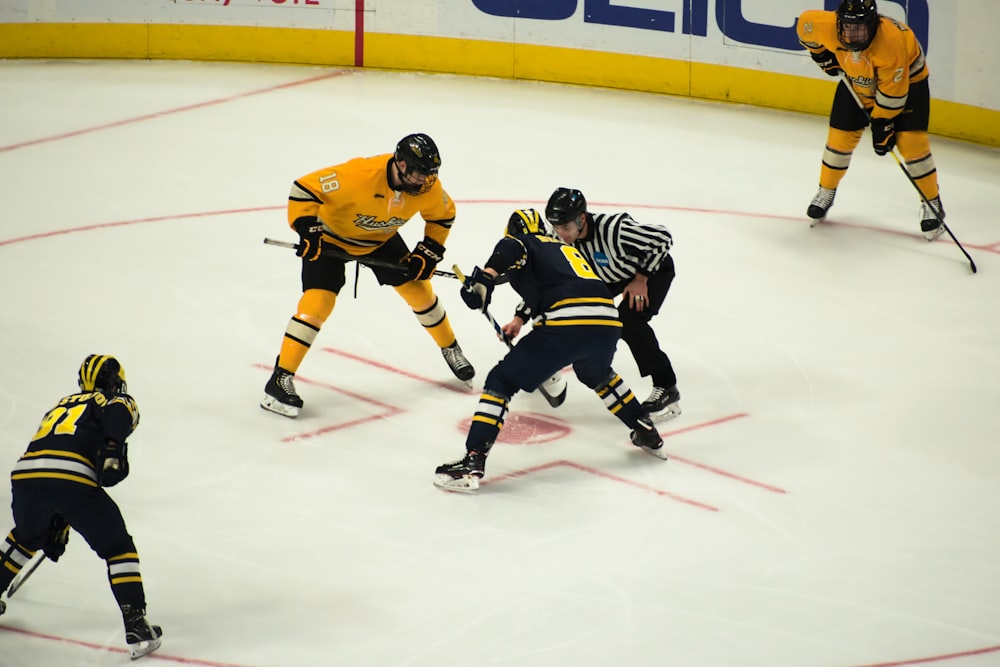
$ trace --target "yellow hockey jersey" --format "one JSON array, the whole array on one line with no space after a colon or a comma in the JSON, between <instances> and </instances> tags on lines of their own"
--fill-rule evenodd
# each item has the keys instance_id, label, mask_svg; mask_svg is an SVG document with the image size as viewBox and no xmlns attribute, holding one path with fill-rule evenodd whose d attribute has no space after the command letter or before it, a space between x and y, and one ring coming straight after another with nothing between
<instances>
[{"instance_id":1,"label":"yellow hockey jersey","mask_svg":"<svg viewBox=\"0 0 1000 667\"><path fill-rule=\"evenodd\" d=\"M444 246L456 214L454 202L445 191L440 181L436 180L428 192L416 196L394 191L389 186L388 172L393 154L358 158L314 172L296 180L291 189L288 206L288 224L304 216L316 216L324 226L324 243L332 243L350 254L357 256L368 254L384 243L416 214L420 214L425 223L425 235Z\"/></svg>"},{"instance_id":2,"label":"yellow hockey jersey","mask_svg":"<svg viewBox=\"0 0 1000 667\"><path fill-rule=\"evenodd\" d=\"M812 53L820 53L825 49L834 53L840 67L853 84L853 88L873 117L890 119L902 112L907 100L910 84L927 79L928 73L923 52L915 35L906 25L888 17L880 16L875 36L867 48L853 53L842 46L837 35L837 19L835 11L809 10L799 16L796 28L800 43Z\"/></svg>"}]
</instances>

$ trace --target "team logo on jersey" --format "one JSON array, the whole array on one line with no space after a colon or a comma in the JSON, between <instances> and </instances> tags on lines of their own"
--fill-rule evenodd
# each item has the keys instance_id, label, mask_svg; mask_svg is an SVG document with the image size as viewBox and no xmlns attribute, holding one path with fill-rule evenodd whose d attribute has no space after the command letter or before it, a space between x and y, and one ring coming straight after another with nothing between
<instances>
[{"instance_id":1,"label":"team logo on jersey","mask_svg":"<svg viewBox=\"0 0 1000 667\"><path fill-rule=\"evenodd\" d=\"M368 231L377 231L399 227L405 224L408 220L393 217L386 221L382 221L371 215L367 215L357 214L354 222L355 226Z\"/></svg>"}]
</instances>

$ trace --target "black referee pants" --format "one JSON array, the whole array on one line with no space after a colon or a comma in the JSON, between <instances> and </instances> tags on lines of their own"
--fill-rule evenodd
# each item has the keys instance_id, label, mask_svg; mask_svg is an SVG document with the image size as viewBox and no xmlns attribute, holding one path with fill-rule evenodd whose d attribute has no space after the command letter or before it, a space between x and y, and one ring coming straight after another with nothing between
<instances>
[{"instance_id":1,"label":"black referee pants","mask_svg":"<svg viewBox=\"0 0 1000 667\"><path fill-rule=\"evenodd\" d=\"M648 293L648 300L643 311L639 312L633 309L624 300L618 305L619 316L623 325L622 340L628 345L639 371L642 376L652 376L654 385L669 388L678 382L669 357L662 349L655 333L650 324L651 319L658 314L675 276L675 268L672 256L668 256L658 272L649 276L647 285ZM614 296L620 295L629 281L625 281L608 285Z\"/></svg>"}]
</instances>

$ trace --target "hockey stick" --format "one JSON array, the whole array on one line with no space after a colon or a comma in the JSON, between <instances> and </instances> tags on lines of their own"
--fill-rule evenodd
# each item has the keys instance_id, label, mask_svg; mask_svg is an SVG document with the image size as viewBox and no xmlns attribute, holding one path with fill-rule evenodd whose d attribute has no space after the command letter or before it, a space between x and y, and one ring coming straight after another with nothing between
<instances>
[{"instance_id":1,"label":"hockey stick","mask_svg":"<svg viewBox=\"0 0 1000 667\"><path fill-rule=\"evenodd\" d=\"M977 267L973 259L958 240L939 212L930 202L908 170L894 146L891 154L899 167L918 194L928 210L932 212L934 216L968 260L973 274L977 273ZM840 79L864 114L870 118L870 115L845 73L841 70Z\"/></svg>"},{"instance_id":2,"label":"hockey stick","mask_svg":"<svg viewBox=\"0 0 1000 667\"><path fill-rule=\"evenodd\" d=\"M891 153L902 171L920 196L927 209L931 211L940 224L952 239L956 245L969 261L970 267L973 274L977 273L977 267L973 259L958 240L955 236L938 211L930 202L921 190L915 180L900 159L895 149Z\"/></svg>"},{"instance_id":3,"label":"hockey stick","mask_svg":"<svg viewBox=\"0 0 1000 667\"><path fill-rule=\"evenodd\" d=\"M35 555L32 561L28 567L21 570L18 574L12 581L7 590L7 597L11 598L20 587L22 586L45 559L44 551L39 550Z\"/></svg>"},{"instance_id":4,"label":"hockey stick","mask_svg":"<svg viewBox=\"0 0 1000 667\"><path fill-rule=\"evenodd\" d=\"M320 249L322 255L350 261L355 261L362 265L379 268L393 269L402 272L408 270L403 265L383 260L380 260L363 256L356 256L328 247ZM297 250L299 248L298 244L278 240L269 238L264 238L264 244ZM451 272L435 270L432 275L446 277L457 279L457 275Z\"/></svg>"},{"instance_id":5,"label":"hockey stick","mask_svg":"<svg viewBox=\"0 0 1000 667\"><path fill-rule=\"evenodd\" d=\"M538 390L552 407L558 407L565 401L567 391L565 379L558 373L539 385ZM485 307L481 312L491 324L498 336L502 340L509 350L515 346L508 335L504 332L502 327ZM469 289L465 287L466 278L457 264L452 267L456 276L463 284L463 289Z\"/></svg>"}]
</instances>

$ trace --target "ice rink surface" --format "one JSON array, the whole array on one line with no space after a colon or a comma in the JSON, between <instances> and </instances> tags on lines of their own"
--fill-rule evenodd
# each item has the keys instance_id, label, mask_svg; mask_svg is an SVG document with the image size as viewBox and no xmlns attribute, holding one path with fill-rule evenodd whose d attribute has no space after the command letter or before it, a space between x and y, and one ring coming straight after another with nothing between
<instances>
[{"instance_id":1,"label":"ice rink surface","mask_svg":"<svg viewBox=\"0 0 1000 667\"><path fill-rule=\"evenodd\" d=\"M1000 660L1000 151L932 137L948 224L979 266L978 275L947 235L932 244L919 237L917 194L890 157L875 157L866 134L827 222L810 230L804 213L817 185L827 119L755 108L601 89L377 71L171 62L0 62L0 454L9 470L50 406L75 389L76 368L87 353L114 354L123 362L143 420L130 442L132 475L113 490L140 552L151 620L164 628L163 646L147 662L218 667L646 666L731 667L996 666ZM387 153L409 132L428 132L442 149L442 182L459 207L443 268L483 264L513 208L543 205L556 186L581 188L595 211L624 211L672 230L678 276L655 327L677 370L684 414L659 426L671 458L665 463L636 449L590 391L571 379L567 404L553 410L537 395L518 395L478 496L445 493L431 485L435 465L458 458L483 378L504 352L484 318L463 306L454 280L432 282L478 375L474 391L458 384L404 302L363 268L355 288L353 273L297 379L307 407L294 422L257 406L299 291L299 261L287 250L263 245L263 237L296 240L284 219L292 180L351 157ZM121 622L100 560L75 534L63 559L41 566L0 619L0 666L103 666L127 664ZM615 366L642 399L651 390L622 345ZM506 322L517 298L500 286L492 310ZM419 217L402 230L411 246L424 235Z\"/></svg>"}]
</instances>

